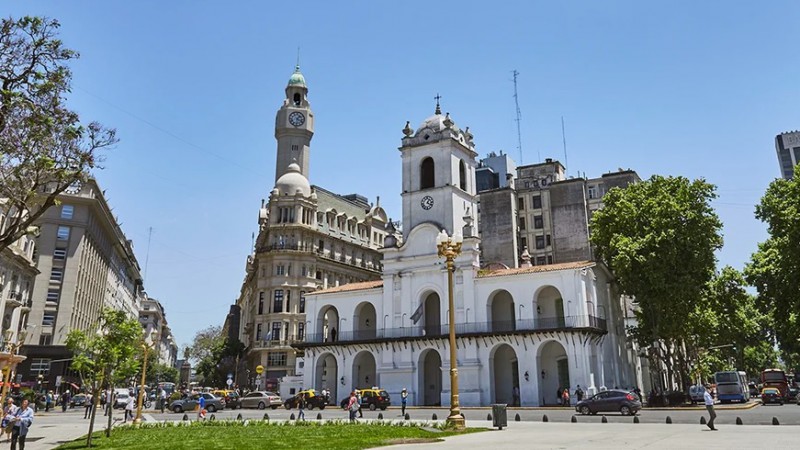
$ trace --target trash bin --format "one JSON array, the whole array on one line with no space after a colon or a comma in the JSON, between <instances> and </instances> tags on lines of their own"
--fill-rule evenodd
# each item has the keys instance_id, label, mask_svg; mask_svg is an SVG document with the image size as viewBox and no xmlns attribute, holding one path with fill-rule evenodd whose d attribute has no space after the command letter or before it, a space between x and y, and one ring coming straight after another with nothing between
<instances>
[{"instance_id":1,"label":"trash bin","mask_svg":"<svg viewBox=\"0 0 800 450\"><path fill-rule=\"evenodd\" d=\"M492 404L492 412L493 426L501 430L507 426L507 404Z\"/></svg>"}]
</instances>

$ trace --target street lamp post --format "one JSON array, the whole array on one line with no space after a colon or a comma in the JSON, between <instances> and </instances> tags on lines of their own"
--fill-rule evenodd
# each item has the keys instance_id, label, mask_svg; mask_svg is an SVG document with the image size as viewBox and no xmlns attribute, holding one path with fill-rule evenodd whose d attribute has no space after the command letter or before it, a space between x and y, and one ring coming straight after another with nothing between
<instances>
[{"instance_id":1,"label":"street lamp post","mask_svg":"<svg viewBox=\"0 0 800 450\"><path fill-rule=\"evenodd\" d=\"M448 426L458 429L462 429L466 426L464 417L460 412L458 388L458 377L455 332L455 327L454 286L453 276L455 269L454 259L461 253L463 238L460 232L457 230L451 238L443 229L437 236L436 241L438 252L438 256L445 258L448 277L449 331L450 361L451 396L450 407L450 414L447 419Z\"/></svg>"},{"instance_id":2,"label":"street lamp post","mask_svg":"<svg viewBox=\"0 0 800 450\"><path fill-rule=\"evenodd\" d=\"M142 415L141 417L142 410L143 398L145 387L145 381L148 357L150 350L154 349L156 344L155 339L155 331L150 335L152 343L148 345L146 338L142 340L141 346L143 350L143 364L141 382L139 389L137 401L137 413L133 423L139 425L142 421Z\"/></svg>"},{"instance_id":3,"label":"street lamp post","mask_svg":"<svg viewBox=\"0 0 800 450\"><path fill-rule=\"evenodd\" d=\"M13 332L11 329L5 331L4 342L4 349L2 350L8 349L10 356L8 364L4 370L2 393L0 395L0 399L5 405L5 400L8 393L8 389L13 379L13 374L14 358L18 350L25 342L27 335L27 330L22 330L18 332L18 337L17 342L14 343L10 342Z\"/></svg>"}]
</instances>

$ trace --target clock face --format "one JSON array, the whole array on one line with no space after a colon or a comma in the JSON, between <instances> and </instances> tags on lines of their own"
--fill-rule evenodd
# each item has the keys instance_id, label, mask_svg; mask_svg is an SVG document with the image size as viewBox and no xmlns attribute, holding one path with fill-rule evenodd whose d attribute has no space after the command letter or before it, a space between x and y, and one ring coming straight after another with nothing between
<instances>
[{"instance_id":1,"label":"clock face","mask_svg":"<svg viewBox=\"0 0 800 450\"><path fill-rule=\"evenodd\" d=\"M300 112L295 111L290 114L288 118L290 124L297 127L303 125L305 121L305 116Z\"/></svg>"},{"instance_id":2,"label":"clock face","mask_svg":"<svg viewBox=\"0 0 800 450\"><path fill-rule=\"evenodd\" d=\"M430 196L426 196L421 199L421 207L426 210L430 210L434 205L434 199Z\"/></svg>"},{"instance_id":3,"label":"clock face","mask_svg":"<svg viewBox=\"0 0 800 450\"><path fill-rule=\"evenodd\" d=\"M78 194L81 190L82 189L82 185L81 181L77 180L74 182L64 190L65 193L70 194Z\"/></svg>"}]
</instances>

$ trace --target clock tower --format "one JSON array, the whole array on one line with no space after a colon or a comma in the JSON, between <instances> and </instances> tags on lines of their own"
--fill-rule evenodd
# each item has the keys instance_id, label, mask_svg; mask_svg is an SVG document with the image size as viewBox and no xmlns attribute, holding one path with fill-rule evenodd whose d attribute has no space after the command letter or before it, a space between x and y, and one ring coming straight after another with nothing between
<instances>
[{"instance_id":1,"label":"clock tower","mask_svg":"<svg viewBox=\"0 0 800 450\"><path fill-rule=\"evenodd\" d=\"M437 100L435 113L424 121L415 132L408 122L403 132L405 136L400 149L402 161L403 209L403 236L406 240L410 232L417 226L423 223L432 223L451 234L457 231L464 232L464 226L474 224L477 217L475 171L477 154L474 147L473 137L468 128L464 130L459 129L448 114L443 115Z\"/></svg>"},{"instance_id":2,"label":"clock tower","mask_svg":"<svg viewBox=\"0 0 800 450\"><path fill-rule=\"evenodd\" d=\"M299 166L302 175L309 179L310 142L314 131L314 117L307 98L308 90L305 79L297 65L287 84L285 91L286 95L283 104L276 114L275 135L277 142L277 150L275 182L285 173L290 164L295 163Z\"/></svg>"}]
</instances>

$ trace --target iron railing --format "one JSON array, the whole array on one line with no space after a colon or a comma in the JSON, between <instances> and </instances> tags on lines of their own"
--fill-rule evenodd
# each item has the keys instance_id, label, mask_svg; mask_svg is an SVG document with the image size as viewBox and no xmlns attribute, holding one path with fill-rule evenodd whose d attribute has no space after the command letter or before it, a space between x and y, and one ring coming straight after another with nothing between
<instances>
[{"instance_id":1,"label":"iron railing","mask_svg":"<svg viewBox=\"0 0 800 450\"><path fill-rule=\"evenodd\" d=\"M579 329L592 329L603 332L607 331L606 320L592 315L581 316L549 317L523 320L463 323L455 324L455 331L457 335L475 335L504 334L522 332ZM308 333L304 343L331 343L335 342L344 343L370 341L379 339L417 338L422 337L441 337L449 335L449 326L445 324L440 325L416 325L398 328L373 329L339 332L335 334L335 339L332 333Z\"/></svg>"}]
</instances>

